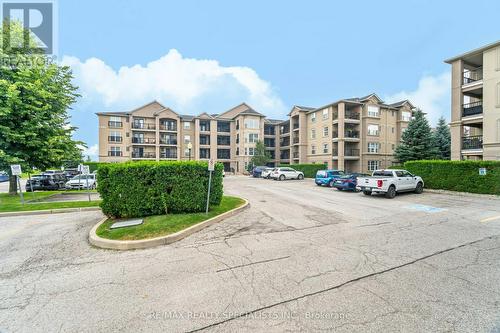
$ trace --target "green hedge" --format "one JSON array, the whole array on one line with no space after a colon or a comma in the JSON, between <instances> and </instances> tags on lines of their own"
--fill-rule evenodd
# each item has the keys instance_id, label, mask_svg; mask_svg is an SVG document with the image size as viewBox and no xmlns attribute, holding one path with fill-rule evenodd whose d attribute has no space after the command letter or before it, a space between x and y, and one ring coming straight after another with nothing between
<instances>
[{"instance_id":1,"label":"green hedge","mask_svg":"<svg viewBox=\"0 0 500 333\"><path fill-rule=\"evenodd\" d=\"M309 178L315 178L317 170L318 171L327 169L327 167L323 164L290 164L288 165L281 165L278 167L290 167L296 170L300 171L304 173L304 177Z\"/></svg>"},{"instance_id":2,"label":"green hedge","mask_svg":"<svg viewBox=\"0 0 500 333\"><path fill-rule=\"evenodd\" d=\"M193 161L176 161L154 162L145 161L141 162L111 163L99 165L98 190L102 199L101 206L104 214L113 217L139 217L169 213L180 213L201 212L205 210L209 173L207 169L207 162ZM210 205L219 205L223 195L222 178L223 164L217 163L213 174L210 201Z\"/></svg>"},{"instance_id":3,"label":"green hedge","mask_svg":"<svg viewBox=\"0 0 500 333\"><path fill-rule=\"evenodd\" d=\"M88 165L91 173L99 169L100 167L100 166L108 164L109 163L103 162L83 162L84 165Z\"/></svg>"},{"instance_id":4,"label":"green hedge","mask_svg":"<svg viewBox=\"0 0 500 333\"><path fill-rule=\"evenodd\" d=\"M422 177L427 188L451 190L454 191L500 195L500 161L460 161L438 160L427 160L425 161L409 161L404 164L404 168L414 174ZM479 175L479 168L486 168L488 173L484 176Z\"/></svg>"}]
</instances>

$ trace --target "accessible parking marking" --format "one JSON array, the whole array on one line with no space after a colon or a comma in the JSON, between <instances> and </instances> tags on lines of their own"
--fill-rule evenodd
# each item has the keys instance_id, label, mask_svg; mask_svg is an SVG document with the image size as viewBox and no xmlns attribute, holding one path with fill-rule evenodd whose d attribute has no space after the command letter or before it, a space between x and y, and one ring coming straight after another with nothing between
<instances>
[{"instance_id":1,"label":"accessible parking marking","mask_svg":"<svg viewBox=\"0 0 500 333\"><path fill-rule=\"evenodd\" d=\"M430 206L418 204L412 204L414 205L409 205L404 208L406 208L429 213L436 213L446 211L446 210L447 209Z\"/></svg>"}]
</instances>

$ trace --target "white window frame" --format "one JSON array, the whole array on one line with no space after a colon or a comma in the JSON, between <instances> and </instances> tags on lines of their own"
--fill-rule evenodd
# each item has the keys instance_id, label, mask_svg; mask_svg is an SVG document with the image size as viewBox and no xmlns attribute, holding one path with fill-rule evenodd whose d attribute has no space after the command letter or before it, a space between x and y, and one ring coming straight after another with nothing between
<instances>
[{"instance_id":1,"label":"white window frame","mask_svg":"<svg viewBox=\"0 0 500 333\"><path fill-rule=\"evenodd\" d=\"M311 129L311 139L316 139L316 130L315 129Z\"/></svg>"},{"instance_id":2,"label":"white window frame","mask_svg":"<svg viewBox=\"0 0 500 333\"><path fill-rule=\"evenodd\" d=\"M312 123L316 122L316 112L315 112L311 114L311 121Z\"/></svg>"},{"instance_id":3,"label":"white window frame","mask_svg":"<svg viewBox=\"0 0 500 333\"><path fill-rule=\"evenodd\" d=\"M376 142L368 142L368 152L371 153L378 153L380 149L380 143Z\"/></svg>"},{"instance_id":4,"label":"white window frame","mask_svg":"<svg viewBox=\"0 0 500 333\"><path fill-rule=\"evenodd\" d=\"M187 144L191 142L191 138L190 135L184 135L184 143Z\"/></svg>"},{"instance_id":5,"label":"white window frame","mask_svg":"<svg viewBox=\"0 0 500 333\"><path fill-rule=\"evenodd\" d=\"M244 124L246 129L259 129L259 120L257 119L245 119Z\"/></svg>"},{"instance_id":6,"label":"white window frame","mask_svg":"<svg viewBox=\"0 0 500 333\"><path fill-rule=\"evenodd\" d=\"M322 112L322 116L323 120L325 120L329 118L329 116L328 109L323 109Z\"/></svg>"},{"instance_id":7,"label":"white window frame","mask_svg":"<svg viewBox=\"0 0 500 333\"><path fill-rule=\"evenodd\" d=\"M401 114L401 119L404 121L410 121L411 119L411 112L405 111L404 110Z\"/></svg>"},{"instance_id":8,"label":"white window frame","mask_svg":"<svg viewBox=\"0 0 500 333\"><path fill-rule=\"evenodd\" d=\"M189 159L190 155L190 151L189 148L186 147L184 150L184 157L188 157Z\"/></svg>"},{"instance_id":9,"label":"white window frame","mask_svg":"<svg viewBox=\"0 0 500 333\"><path fill-rule=\"evenodd\" d=\"M373 105L368 105L367 108L367 115L370 117L379 117L380 113L380 109L379 106Z\"/></svg>"},{"instance_id":10,"label":"white window frame","mask_svg":"<svg viewBox=\"0 0 500 333\"><path fill-rule=\"evenodd\" d=\"M313 145L311 147L311 154L314 154L312 155L316 154L316 147L317 146Z\"/></svg>"},{"instance_id":11,"label":"white window frame","mask_svg":"<svg viewBox=\"0 0 500 333\"><path fill-rule=\"evenodd\" d=\"M329 149L329 145L326 143L324 143L323 146L323 153L326 154L328 153Z\"/></svg>"},{"instance_id":12,"label":"white window frame","mask_svg":"<svg viewBox=\"0 0 500 333\"><path fill-rule=\"evenodd\" d=\"M326 127L323 127L323 137L328 137L329 133L329 129L328 126L324 126Z\"/></svg>"},{"instance_id":13,"label":"white window frame","mask_svg":"<svg viewBox=\"0 0 500 333\"><path fill-rule=\"evenodd\" d=\"M109 121L112 122L122 122L122 117L118 116L110 116Z\"/></svg>"},{"instance_id":14,"label":"white window frame","mask_svg":"<svg viewBox=\"0 0 500 333\"><path fill-rule=\"evenodd\" d=\"M368 169L369 171L373 171L378 170L380 165L380 161L376 160L368 160Z\"/></svg>"},{"instance_id":15,"label":"white window frame","mask_svg":"<svg viewBox=\"0 0 500 333\"><path fill-rule=\"evenodd\" d=\"M368 124L367 129L367 135L370 136L378 136L380 132L380 126L377 124ZM375 130L370 130L370 126L378 128Z\"/></svg>"},{"instance_id":16,"label":"white window frame","mask_svg":"<svg viewBox=\"0 0 500 333\"><path fill-rule=\"evenodd\" d=\"M187 121L184 121L183 124L183 128L186 129L190 129L190 127L191 123Z\"/></svg>"},{"instance_id":17,"label":"white window frame","mask_svg":"<svg viewBox=\"0 0 500 333\"><path fill-rule=\"evenodd\" d=\"M248 133L246 142L249 143L255 143L259 140L259 136L258 133Z\"/></svg>"}]
</instances>

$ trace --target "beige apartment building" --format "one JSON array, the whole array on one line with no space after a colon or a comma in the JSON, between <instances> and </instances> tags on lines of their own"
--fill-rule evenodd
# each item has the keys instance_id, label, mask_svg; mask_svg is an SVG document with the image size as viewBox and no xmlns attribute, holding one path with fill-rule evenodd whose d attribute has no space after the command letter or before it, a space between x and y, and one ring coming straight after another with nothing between
<instances>
[{"instance_id":1,"label":"beige apartment building","mask_svg":"<svg viewBox=\"0 0 500 333\"><path fill-rule=\"evenodd\" d=\"M452 68L451 132L451 159L456 160L468 159L479 160L500 160L500 41L449 59L444 62L451 64Z\"/></svg>"},{"instance_id":2,"label":"beige apartment building","mask_svg":"<svg viewBox=\"0 0 500 333\"><path fill-rule=\"evenodd\" d=\"M388 167L396 163L393 156L395 148L412 115L413 105L408 101L391 104L385 104L375 93L365 97L345 99L318 108L294 106L288 115L288 120L268 119L263 115L244 103L220 114L182 115L156 101L127 112L103 112L97 113L99 120L99 161L116 162L132 160L207 160L211 158L223 163L226 171L242 173L249 167L257 141L262 140L271 156L270 167L281 164L320 163L332 168L353 172L368 172L375 169Z\"/></svg>"}]
</instances>

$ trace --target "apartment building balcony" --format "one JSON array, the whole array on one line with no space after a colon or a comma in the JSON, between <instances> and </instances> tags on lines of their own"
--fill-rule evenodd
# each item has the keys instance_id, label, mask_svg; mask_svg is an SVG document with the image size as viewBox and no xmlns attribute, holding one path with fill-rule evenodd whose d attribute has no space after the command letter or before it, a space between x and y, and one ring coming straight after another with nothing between
<instances>
[{"instance_id":1,"label":"apartment building balcony","mask_svg":"<svg viewBox=\"0 0 500 333\"><path fill-rule=\"evenodd\" d=\"M121 157L123 156L123 152L121 151L108 151L108 156L115 157Z\"/></svg>"},{"instance_id":2,"label":"apartment building balcony","mask_svg":"<svg viewBox=\"0 0 500 333\"><path fill-rule=\"evenodd\" d=\"M159 126L159 130L162 131L177 132L177 126L175 125L164 124L160 124Z\"/></svg>"},{"instance_id":3,"label":"apartment building balcony","mask_svg":"<svg viewBox=\"0 0 500 333\"><path fill-rule=\"evenodd\" d=\"M462 113L462 117L466 117L470 116L479 115L483 113L483 105L482 101L478 101L470 103L464 104L463 103Z\"/></svg>"},{"instance_id":4,"label":"apartment building balcony","mask_svg":"<svg viewBox=\"0 0 500 333\"><path fill-rule=\"evenodd\" d=\"M132 152L132 158L135 159L155 159L156 157L156 153L150 152Z\"/></svg>"},{"instance_id":5,"label":"apartment building balcony","mask_svg":"<svg viewBox=\"0 0 500 333\"><path fill-rule=\"evenodd\" d=\"M152 123L134 123L136 122L132 123L132 129L135 130L156 130L156 125Z\"/></svg>"},{"instance_id":6,"label":"apartment building balcony","mask_svg":"<svg viewBox=\"0 0 500 333\"><path fill-rule=\"evenodd\" d=\"M299 128L299 123L297 122L298 123L294 123L292 127L294 131L295 130L298 130Z\"/></svg>"},{"instance_id":7,"label":"apartment building balcony","mask_svg":"<svg viewBox=\"0 0 500 333\"><path fill-rule=\"evenodd\" d=\"M160 138L160 144L163 145L177 145L177 139L168 139Z\"/></svg>"},{"instance_id":8,"label":"apartment building balcony","mask_svg":"<svg viewBox=\"0 0 500 333\"><path fill-rule=\"evenodd\" d=\"M156 144L156 139L154 138L143 138L133 137L132 139L132 143L135 144L148 145L152 145Z\"/></svg>"},{"instance_id":9,"label":"apartment building balcony","mask_svg":"<svg viewBox=\"0 0 500 333\"><path fill-rule=\"evenodd\" d=\"M201 132L210 132L210 121L200 121L199 126L200 133Z\"/></svg>"},{"instance_id":10,"label":"apartment building balcony","mask_svg":"<svg viewBox=\"0 0 500 333\"><path fill-rule=\"evenodd\" d=\"M290 142L289 138L285 138L288 140L281 140L280 143L280 148L290 147L288 146L290 146Z\"/></svg>"},{"instance_id":11,"label":"apartment building balcony","mask_svg":"<svg viewBox=\"0 0 500 333\"><path fill-rule=\"evenodd\" d=\"M123 126L123 122L112 121L108 121L108 127L111 128L122 128Z\"/></svg>"},{"instance_id":12,"label":"apartment building balcony","mask_svg":"<svg viewBox=\"0 0 500 333\"><path fill-rule=\"evenodd\" d=\"M293 152L292 155L293 159L299 159L299 152Z\"/></svg>"},{"instance_id":13,"label":"apartment building balcony","mask_svg":"<svg viewBox=\"0 0 500 333\"><path fill-rule=\"evenodd\" d=\"M231 123L227 122L218 121L217 124L217 132L228 133L230 132L230 124Z\"/></svg>"},{"instance_id":14,"label":"apartment building balcony","mask_svg":"<svg viewBox=\"0 0 500 333\"><path fill-rule=\"evenodd\" d=\"M467 85L474 84L482 83L483 77L483 70L482 66L474 69L464 69L463 74L463 85Z\"/></svg>"},{"instance_id":15,"label":"apartment building balcony","mask_svg":"<svg viewBox=\"0 0 500 333\"><path fill-rule=\"evenodd\" d=\"M264 129L264 136L275 136L276 132L275 130L275 126L271 125L269 125L265 124Z\"/></svg>"},{"instance_id":16,"label":"apartment building balcony","mask_svg":"<svg viewBox=\"0 0 500 333\"><path fill-rule=\"evenodd\" d=\"M160 158L163 159L177 159L177 152L175 151L170 151L172 152L167 151L165 152L160 152Z\"/></svg>"},{"instance_id":17,"label":"apartment building balcony","mask_svg":"<svg viewBox=\"0 0 500 333\"><path fill-rule=\"evenodd\" d=\"M111 143L119 143L123 142L123 137L119 136L108 136L108 142Z\"/></svg>"},{"instance_id":18,"label":"apartment building balcony","mask_svg":"<svg viewBox=\"0 0 500 333\"><path fill-rule=\"evenodd\" d=\"M219 136L221 135L217 136L217 145L220 146L230 146L230 136Z\"/></svg>"},{"instance_id":19,"label":"apartment building balcony","mask_svg":"<svg viewBox=\"0 0 500 333\"><path fill-rule=\"evenodd\" d=\"M360 149L350 148L345 148L344 151L344 156L343 154L344 159L349 160L355 160L360 158ZM332 151L333 159L336 160L337 160L339 156L339 152L337 148L334 148Z\"/></svg>"},{"instance_id":20,"label":"apartment building balcony","mask_svg":"<svg viewBox=\"0 0 500 333\"><path fill-rule=\"evenodd\" d=\"M295 144L293 145L298 144L299 144L299 137L294 137L292 140L292 144Z\"/></svg>"},{"instance_id":21,"label":"apartment building balcony","mask_svg":"<svg viewBox=\"0 0 500 333\"><path fill-rule=\"evenodd\" d=\"M477 135L473 136L468 136L462 137L462 150L472 150L476 151L484 149L483 148L483 136L481 135Z\"/></svg>"},{"instance_id":22,"label":"apartment building balcony","mask_svg":"<svg viewBox=\"0 0 500 333\"><path fill-rule=\"evenodd\" d=\"M230 155L230 150L228 149L218 149L217 152L217 159L222 159L229 160L231 158Z\"/></svg>"}]
</instances>

